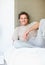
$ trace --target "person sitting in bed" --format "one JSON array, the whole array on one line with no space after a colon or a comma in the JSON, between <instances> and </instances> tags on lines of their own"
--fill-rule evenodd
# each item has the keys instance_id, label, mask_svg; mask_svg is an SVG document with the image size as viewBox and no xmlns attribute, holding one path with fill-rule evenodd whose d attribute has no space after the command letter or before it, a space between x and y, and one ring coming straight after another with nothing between
<instances>
[{"instance_id":1,"label":"person sitting in bed","mask_svg":"<svg viewBox=\"0 0 45 65\"><path fill-rule=\"evenodd\" d=\"M19 20L20 22L20 26L16 27L14 31L13 38L12 39L13 39L13 42L15 42L16 40L19 40L26 43L22 43L25 48L26 45L24 45L29 43L29 45L27 45L28 47L40 47L40 45L42 46L42 43L41 44L37 43L38 40L37 40L38 36L37 36L37 30L39 29L40 22L37 21L34 21L35 22L29 23L29 14L27 12L21 12L18 17ZM21 45L21 43L18 41L18 44L20 44ZM37 41L35 41L35 37ZM36 36L37 36L37 39ZM17 44L15 43L15 44ZM35 42L34 41L35 41Z\"/></svg>"}]
</instances>

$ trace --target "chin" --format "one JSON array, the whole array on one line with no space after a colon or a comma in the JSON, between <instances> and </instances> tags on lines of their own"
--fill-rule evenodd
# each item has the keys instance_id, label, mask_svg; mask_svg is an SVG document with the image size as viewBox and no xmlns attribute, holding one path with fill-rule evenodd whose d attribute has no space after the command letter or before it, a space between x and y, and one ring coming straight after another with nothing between
<instances>
[{"instance_id":1,"label":"chin","mask_svg":"<svg viewBox=\"0 0 45 65\"><path fill-rule=\"evenodd\" d=\"M20 24L24 26L28 24L26 21L26 23L24 22Z\"/></svg>"},{"instance_id":2,"label":"chin","mask_svg":"<svg viewBox=\"0 0 45 65\"><path fill-rule=\"evenodd\" d=\"M24 26L27 24L22 24Z\"/></svg>"}]
</instances>

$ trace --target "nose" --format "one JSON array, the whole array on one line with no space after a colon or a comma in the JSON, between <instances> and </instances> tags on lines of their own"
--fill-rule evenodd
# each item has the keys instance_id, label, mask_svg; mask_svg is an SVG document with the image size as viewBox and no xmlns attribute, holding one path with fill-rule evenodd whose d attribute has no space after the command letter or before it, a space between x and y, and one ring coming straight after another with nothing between
<instances>
[{"instance_id":1,"label":"nose","mask_svg":"<svg viewBox=\"0 0 45 65\"><path fill-rule=\"evenodd\" d=\"M23 22L26 20L23 18L22 21Z\"/></svg>"}]
</instances>

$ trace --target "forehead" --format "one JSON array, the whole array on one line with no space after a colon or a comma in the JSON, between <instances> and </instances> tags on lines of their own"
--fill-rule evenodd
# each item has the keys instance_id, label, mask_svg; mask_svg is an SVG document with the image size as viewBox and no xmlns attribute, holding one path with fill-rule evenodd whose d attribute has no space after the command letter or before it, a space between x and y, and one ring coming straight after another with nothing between
<instances>
[{"instance_id":1,"label":"forehead","mask_svg":"<svg viewBox=\"0 0 45 65\"><path fill-rule=\"evenodd\" d=\"M27 15L26 14L22 14L22 15L19 16L21 17L27 17Z\"/></svg>"}]
</instances>

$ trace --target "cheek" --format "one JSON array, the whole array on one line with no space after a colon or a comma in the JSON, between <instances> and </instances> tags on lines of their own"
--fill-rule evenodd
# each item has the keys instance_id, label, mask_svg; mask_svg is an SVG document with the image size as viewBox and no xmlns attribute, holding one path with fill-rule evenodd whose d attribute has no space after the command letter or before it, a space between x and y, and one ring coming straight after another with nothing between
<instances>
[{"instance_id":1,"label":"cheek","mask_svg":"<svg viewBox=\"0 0 45 65\"><path fill-rule=\"evenodd\" d=\"M25 20L26 23L28 23L28 20Z\"/></svg>"},{"instance_id":2,"label":"cheek","mask_svg":"<svg viewBox=\"0 0 45 65\"><path fill-rule=\"evenodd\" d=\"M26 19L24 20L20 19L20 23L23 24L27 24L28 22L28 20Z\"/></svg>"},{"instance_id":3,"label":"cheek","mask_svg":"<svg viewBox=\"0 0 45 65\"><path fill-rule=\"evenodd\" d=\"M21 22L24 20L20 19L20 23Z\"/></svg>"}]
</instances>

